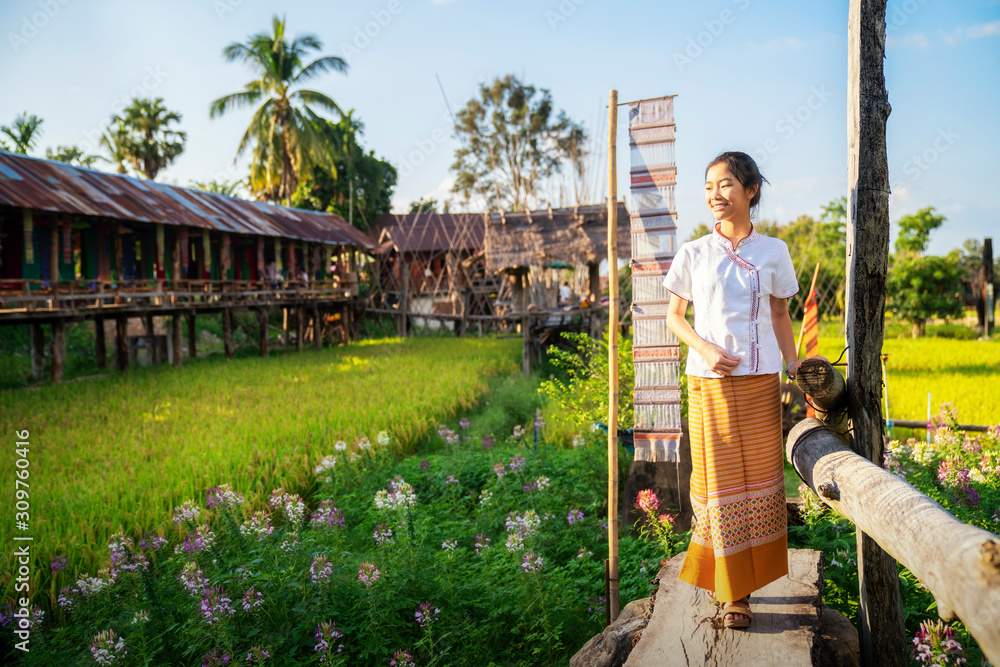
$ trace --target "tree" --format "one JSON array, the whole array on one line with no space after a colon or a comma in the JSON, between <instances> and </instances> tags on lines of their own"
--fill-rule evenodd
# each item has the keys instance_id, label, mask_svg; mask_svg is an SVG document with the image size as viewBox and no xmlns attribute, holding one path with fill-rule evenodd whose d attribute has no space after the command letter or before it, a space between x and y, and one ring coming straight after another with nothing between
<instances>
[{"instance_id":1,"label":"tree","mask_svg":"<svg viewBox=\"0 0 1000 667\"><path fill-rule=\"evenodd\" d=\"M439 203L436 199L432 198L425 199L422 197L416 201L410 203L409 214L425 213L436 213Z\"/></svg>"},{"instance_id":2,"label":"tree","mask_svg":"<svg viewBox=\"0 0 1000 667\"><path fill-rule=\"evenodd\" d=\"M244 185L241 181L219 180L214 179L204 182L191 180L189 185L190 187L207 192L217 194L233 197L239 197L239 189Z\"/></svg>"},{"instance_id":3,"label":"tree","mask_svg":"<svg viewBox=\"0 0 1000 667\"><path fill-rule=\"evenodd\" d=\"M712 233L712 227L705 223L699 223L697 227L693 231L691 235L685 240L685 243L699 239L708 234Z\"/></svg>"},{"instance_id":4,"label":"tree","mask_svg":"<svg viewBox=\"0 0 1000 667\"><path fill-rule=\"evenodd\" d=\"M46 158L49 159L87 168L92 168L97 161L103 159L99 155L86 155L78 146L58 146L54 149L50 148L46 149Z\"/></svg>"},{"instance_id":5,"label":"tree","mask_svg":"<svg viewBox=\"0 0 1000 667\"><path fill-rule=\"evenodd\" d=\"M126 174L130 151L130 143L131 139L129 130L120 119L108 127L101 135L100 145L108 151L108 157L102 157L102 159L114 165L118 174Z\"/></svg>"},{"instance_id":6,"label":"tree","mask_svg":"<svg viewBox=\"0 0 1000 667\"><path fill-rule=\"evenodd\" d=\"M929 207L918 210L915 214L903 215L897 223L899 234L895 243L895 249L897 253L906 252L921 254L925 252L929 239L930 233L941 226L946 220L945 216L934 214L934 207Z\"/></svg>"},{"instance_id":7,"label":"tree","mask_svg":"<svg viewBox=\"0 0 1000 667\"><path fill-rule=\"evenodd\" d=\"M314 90L293 87L330 70L345 73L349 65L338 56L323 56L304 66L303 60L308 52L322 49L322 42L314 35L299 36L290 42L285 35L285 18L272 18L272 33L253 34L246 43L232 43L223 50L227 62L241 62L249 66L258 77L246 84L243 91L223 96L211 103L210 114L213 119L231 110L255 105L265 100L256 110L237 148L237 156L242 155L252 144L251 188L255 195L271 200L289 200L300 180L314 165L331 166L333 159L328 143L317 126L323 119L314 112L311 105L341 114L341 109L331 97Z\"/></svg>"},{"instance_id":8,"label":"tree","mask_svg":"<svg viewBox=\"0 0 1000 667\"><path fill-rule=\"evenodd\" d=\"M124 131L118 146L123 152L124 161L147 179L154 180L157 174L171 163L183 152L187 133L170 129L170 123L179 123L182 117L179 113L170 111L165 107L163 98L149 99L134 98L129 106L111 120L116 126L116 131Z\"/></svg>"},{"instance_id":9,"label":"tree","mask_svg":"<svg viewBox=\"0 0 1000 667\"><path fill-rule=\"evenodd\" d=\"M964 306L961 279L963 272L958 251L954 251L945 257L916 255L905 253L898 257L887 274L887 307L899 317L912 323L911 334L915 338L925 333L926 321L933 317L957 317L962 315Z\"/></svg>"},{"instance_id":10,"label":"tree","mask_svg":"<svg viewBox=\"0 0 1000 667\"><path fill-rule=\"evenodd\" d=\"M555 116L550 91L523 84L512 74L487 85L480 85L479 97L471 100L458 112L454 128L461 143L452 168L456 175L453 191L460 193L468 200L475 194L486 201L488 209L523 210L537 202L540 184L548 177L560 171L564 160L571 160L578 176L582 171L586 134L582 126L575 123L562 111Z\"/></svg>"},{"instance_id":11,"label":"tree","mask_svg":"<svg viewBox=\"0 0 1000 667\"><path fill-rule=\"evenodd\" d=\"M29 115L26 111L15 117L11 126L0 126L0 133L7 136L13 144L13 152L26 155L28 151L33 149L41 132L40 128L44 121L36 115Z\"/></svg>"},{"instance_id":12,"label":"tree","mask_svg":"<svg viewBox=\"0 0 1000 667\"><path fill-rule=\"evenodd\" d=\"M356 228L366 230L379 217L390 210L393 189L397 181L397 171L390 163L375 156L373 151L365 152L358 140L363 131L363 124L351 110L337 122L321 118L315 121L314 131L327 143L332 162L328 165L315 165L301 180L292 198L292 205L301 208L335 213L352 222Z\"/></svg>"}]
</instances>

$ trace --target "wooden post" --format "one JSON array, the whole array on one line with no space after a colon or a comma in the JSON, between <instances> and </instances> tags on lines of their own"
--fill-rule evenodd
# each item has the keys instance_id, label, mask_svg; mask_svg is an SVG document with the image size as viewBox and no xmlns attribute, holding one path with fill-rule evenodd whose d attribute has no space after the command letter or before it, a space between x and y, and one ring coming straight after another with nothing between
<instances>
[{"instance_id":1,"label":"wooden post","mask_svg":"<svg viewBox=\"0 0 1000 667\"><path fill-rule=\"evenodd\" d=\"M846 341L849 349L847 382L849 409L857 453L880 466L883 459L883 425L881 411L881 376L880 357L883 333L889 231L888 204L889 185L884 124L890 112L884 76L886 0L850 0L848 47L848 184L850 192L847 234L847 312ZM862 664L866 667L905 666L908 661L908 650L904 629L902 600L895 561L869 536L857 531L860 598L858 614Z\"/></svg>"},{"instance_id":2,"label":"wooden post","mask_svg":"<svg viewBox=\"0 0 1000 667\"><path fill-rule=\"evenodd\" d=\"M528 312L528 307L530 303L530 287L528 283L529 272L529 268L523 268L519 273L520 297L520 311L522 315L521 323L522 331L522 370L524 375L530 375L531 371L531 347L532 343L530 331L531 324Z\"/></svg>"},{"instance_id":3,"label":"wooden post","mask_svg":"<svg viewBox=\"0 0 1000 667\"><path fill-rule=\"evenodd\" d=\"M183 365L182 320L182 314L176 311L172 316L171 333L172 337L173 357L173 365L179 367Z\"/></svg>"},{"instance_id":4,"label":"wooden post","mask_svg":"<svg viewBox=\"0 0 1000 667\"><path fill-rule=\"evenodd\" d=\"M617 186L616 148L618 91L611 90L609 98L608 142L608 197L607 201L608 239L609 329L609 404L608 427L608 527L609 553L607 579L608 585L608 606L611 622L617 621L620 611L619 588L618 528L618 438L617 434L618 414L618 331L617 220Z\"/></svg>"},{"instance_id":5,"label":"wooden post","mask_svg":"<svg viewBox=\"0 0 1000 667\"><path fill-rule=\"evenodd\" d=\"M196 321L196 316L195 311L191 310L186 315L188 346L188 358L192 359L196 358L196 329L195 325Z\"/></svg>"},{"instance_id":6,"label":"wooden post","mask_svg":"<svg viewBox=\"0 0 1000 667\"><path fill-rule=\"evenodd\" d=\"M400 254L400 263L402 270L402 284L398 306L399 312L398 333L399 337L406 337L408 328L407 326L409 303L409 278L410 268L409 263L405 262Z\"/></svg>"},{"instance_id":7,"label":"wooden post","mask_svg":"<svg viewBox=\"0 0 1000 667\"><path fill-rule=\"evenodd\" d=\"M116 341L115 350L116 366L120 371L124 371L128 369L130 363L127 332L127 325L128 319L126 315L122 314L116 317Z\"/></svg>"},{"instance_id":8,"label":"wooden post","mask_svg":"<svg viewBox=\"0 0 1000 667\"><path fill-rule=\"evenodd\" d=\"M301 352L303 349L303 339L305 328L305 321L306 315L305 308L300 306L295 309L296 329L296 351Z\"/></svg>"},{"instance_id":9,"label":"wooden post","mask_svg":"<svg viewBox=\"0 0 1000 667\"><path fill-rule=\"evenodd\" d=\"M61 383L63 379L64 365L66 349L66 324L65 320L56 320L52 326L52 355L51 380L53 384Z\"/></svg>"},{"instance_id":10,"label":"wooden post","mask_svg":"<svg viewBox=\"0 0 1000 667\"><path fill-rule=\"evenodd\" d=\"M600 340L602 329L602 322L599 309L600 297L599 263L594 262L588 264L588 286L589 288L588 301L590 305L590 319L589 323L590 335L594 340Z\"/></svg>"},{"instance_id":11,"label":"wooden post","mask_svg":"<svg viewBox=\"0 0 1000 667\"><path fill-rule=\"evenodd\" d=\"M983 267L984 279L983 286L984 316L983 320L984 331L984 335L988 336L991 330L995 328L995 320L994 315L995 305L995 296L993 288L994 278L994 269L992 239L985 237L983 247Z\"/></svg>"},{"instance_id":12,"label":"wooden post","mask_svg":"<svg viewBox=\"0 0 1000 667\"><path fill-rule=\"evenodd\" d=\"M97 316L94 321L95 331L95 363L98 368L104 368L107 366L106 343L104 325L104 316Z\"/></svg>"},{"instance_id":13,"label":"wooden post","mask_svg":"<svg viewBox=\"0 0 1000 667\"><path fill-rule=\"evenodd\" d=\"M50 283L52 291L52 308L59 308L59 303L58 295L60 278L61 255L59 251L59 227L53 219L51 223L50 244Z\"/></svg>"},{"instance_id":14,"label":"wooden post","mask_svg":"<svg viewBox=\"0 0 1000 667\"><path fill-rule=\"evenodd\" d=\"M289 342L289 329L288 308L283 306L282 311L282 345L288 346Z\"/></svg>"},{"instance_id":15,"label":"wooden post","mask_svg":"<svg viewBox=\"0 0 1000 667\"><path fill-rule=\"evenodd\" d=\"M259 331L259 348L261 356L265 358L269 357L268 336L268 322L267 311L263 308L259 308L257 311Z\"/></svg>"},{"instance_id":16,"label":"wooden post","mask_svg":"<svg viewBox=\"0 0 1000 667\"><path fill-rule=\"evenodd\" d=\"M224 346L225 359L233 359L235 348L232 321L232 309L227 307L223 310L222 315Z\"/></svg>"},{"instance_id":17,"label":"wooden post","mask_svg":"<svg viewBox=\"0 0 1000 667\"><path fill-rule=\"evenodd\" d=\"M313 347L316 349L322 349L323 329L320 307L315 303L312 308L314 325L313 336Z\"/></svg>"},{"instance_id":18,"label":"wooden post","mask_svg":"<svg viewBox=\"0 0 1000 667\"><path fill-rule=\"evenodd\" d=\"M142 318L144 327L147 351L147 358L150 366L157 365L159 356L156 349L156 345L155 332L152 314L147 312Z\"/></svg>"},{"instance_id":19,"label":"wooden post","mask_svg":"<svg viewBox=\"0 0 1000 667\"><path fill-rule=\"evenodd\" d=\"M32 374L32 378L34 382L41 382L44 374L44 346L45 348L44 334L40 324L34 323L29 325L29 331L31 350Z\"/></svg>"}]
</instances>

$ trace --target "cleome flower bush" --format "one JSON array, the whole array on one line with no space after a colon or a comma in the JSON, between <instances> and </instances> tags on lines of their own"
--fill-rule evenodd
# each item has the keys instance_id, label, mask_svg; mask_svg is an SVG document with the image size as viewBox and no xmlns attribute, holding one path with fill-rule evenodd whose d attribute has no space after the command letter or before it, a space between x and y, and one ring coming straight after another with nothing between
<instances>
[{"instance_id":1,"label":"cleome flower bush","mask_svg":"<svg viewBox=\"0 0 1000 667\"><path fill-rule=\"evenodd\" d=\"M968 434L958 430L958 414L953 404L945 403L928 425L930 440L891 441L886 449L884 466L939 503L961 521L1000 533L1000 425L985 433ZM852 523L832 512L806 485L798 489L803 502L799 510L805 525L790 527L790 546L822 550L826 557L824 602L842 612L857 623L858 587L855 531ZM947 625L935 619L936 602L931 592L906 568L900 567L907 631L912 638L912 664L941 665L984 664L982 653L961 621Z\"/></svg>"},{"instance_id":2,"label":"cleome flower bush","mask_svg":"<svg viewBox=\"0 0 1000 667\"><path fill-rule=\"evenodd\" d=\"M347 446L333 440L315 466L315 492L309 501L278 487L255 499L224 483L176 507L169 519L173 530L166 538L150 535L134 539L120 533L112 536L103 565L96 573L69 573L62 559L53 577L59 587L58 606L46 619L40 609L34 624L30 654L12 652L9 610L1 616L5 655L26 665L547 665L561 665L604 625L604 591L606 451L599 434L582 434L571 448L557 449L533 438L533 428L519 425L505 437L483 432L464 419L452 428L443 426L423 453L397 462L383 432L377 435L380 446ZM664 552L662 539L624 534L621 539L622 604L649 595ZM665 544L683 549L685 536L671 536ZM488 413L482 421L497 424Z\"/></svg>"}]
</instances>

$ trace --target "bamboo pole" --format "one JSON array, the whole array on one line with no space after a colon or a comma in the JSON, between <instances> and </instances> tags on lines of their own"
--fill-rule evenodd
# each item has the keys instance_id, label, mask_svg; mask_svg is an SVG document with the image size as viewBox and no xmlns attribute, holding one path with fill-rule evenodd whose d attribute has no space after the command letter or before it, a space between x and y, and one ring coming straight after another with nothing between
<instances>
[{"instance_id":1,"label":"bamboo pole","mask_svg":"<svg viewBox=\"0 0 1000 667\"><path fill-rule=\"evenodd\" d=\"M617 434L618 412L618 298L617 243L616 135L617 131L617 90L611 90L609 99L608 144L608 197L607 201L608 223L609 347L608 482L608 523L609 555L607 572L609 617L612 623L619 617L618 511L618 439Z\"/></svg>"},{"instance_id":2,"label":"bamboo pole","mask_svg":"<svg viewBox=\"0 0 1000 667\"><path fill-rule=\"evenodd\" d=\"M805 308L803 314L803 320L800 326L800 331L797 346L796 356L801 357L803 341L804 340L805 322ZM809 290L806 296L808 303L808 299L815 287L820 267L820 263L817 263L811 282Z\"/></svg>"}]
</instances>

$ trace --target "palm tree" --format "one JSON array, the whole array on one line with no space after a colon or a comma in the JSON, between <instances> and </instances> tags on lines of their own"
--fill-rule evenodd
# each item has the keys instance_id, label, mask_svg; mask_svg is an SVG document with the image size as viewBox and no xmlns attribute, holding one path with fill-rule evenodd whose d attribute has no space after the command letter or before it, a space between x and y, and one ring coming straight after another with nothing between
<instances>
[{"instance_id":1,"label":"palm tree","mask_svg":"<svg viewBox=\"0 0 1000 667\"><path fill-rule=\"evenodd\" d=\"M41 133L40 128L44 120L33 114L29 116L26 111L15 118L11 126L0 126L0 132L8 137L13 143L13 152L26 155L28 151L33 149L34 145Z\"/></svg>"},{"instance_id":2,"label":"palm tree","mask_svg":"<svg viewBox=\"0 0 1000 667\"><path fill-rule=\"evenodd\" d=\"M154 180L158 172L170 164L183 152L187 133L169 129L171 123L181 121L181 115L176 112L168 111L164 105L162 97L154 100L134 98L131 104L120 115L113 118L113 122L117 122L127 130L129 139L124 146L126 159L131 166L150 180Z\"/></svg>"},{"instance_id":3,"label":"palm tree","mask_svg":"<svg viewBox=\"0 0 1000 667\"><path fill-rule=\"evenodd\" d=\"M103 158L98 155L87 155L78 146L65 146L59 145L55 149L49 148L46 149L46 158L49 159L87 168L93 168L95 162Z\"/></svg>"},{"instance_id":4,"label":"palm tree","mask_svg":"<svg viewBox=\"0 0 1000 667\"><path fill-rule=\"evenodd\" d=\"M315 35L302 35L289 42L285 33L285 19L275 16L272 21L272 34L260 33L251 36L246 43L232 43L223 50L227 62L239 61L249 65L258 78L248 83L243 91L230 94L215 100L209 108L212 119L234 109L252 106L265 99L255 112L238 146L237 157L253 144L253 159L251 165L251 188L269 199L283 199L288 204L300 178L314 165L331 166L334 157L329 143L316 128L322 119L309 105L314 105L342 115L341 109L329 96L314 90L292 87L330 70L346 73L347 63L338 56L322 56L305 66L302 61L308 52L322 49L322 43Z\"/></svg>"},{"instance_id":5,"label":"palm tree","mask_svg":"<svg viewBox=\"0 0 1000 667\"><path fill-rule=\"evenodd\" d=\"M131 151L130 144L130 134L128 129L121 120L104 130L99 143L108 151L109 158L101 158L115 165L118 174L127 174L126 164Z\"/></svg>"}]
</instances>

